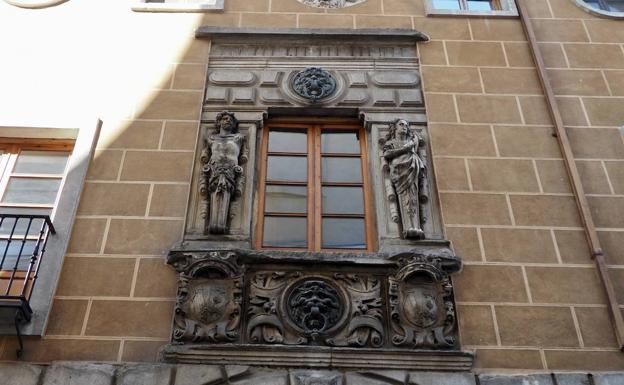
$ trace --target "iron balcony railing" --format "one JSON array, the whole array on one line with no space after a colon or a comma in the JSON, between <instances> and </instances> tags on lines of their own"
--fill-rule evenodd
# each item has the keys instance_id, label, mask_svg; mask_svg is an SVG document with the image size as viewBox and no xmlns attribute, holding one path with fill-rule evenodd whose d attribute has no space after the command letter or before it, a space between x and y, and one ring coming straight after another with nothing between
<instances>
[{"instance_id":1,"label":"iron balcony railing","mask_svg":"<svg viewBox=\"0 0 624 385\"><path fill-rule=\"evenodd\" d=\"M20 324L30 321L33 313L30 303L31 296L38 277L39 270L44 257L46 247L50 234L55 234L55 229L48 215L6 214L0 213L0 309L5 311L15 310L15 316L14 321L20 347L17 353L20 357L23 349L20 328Z\"/></svg>"}]
</instances>

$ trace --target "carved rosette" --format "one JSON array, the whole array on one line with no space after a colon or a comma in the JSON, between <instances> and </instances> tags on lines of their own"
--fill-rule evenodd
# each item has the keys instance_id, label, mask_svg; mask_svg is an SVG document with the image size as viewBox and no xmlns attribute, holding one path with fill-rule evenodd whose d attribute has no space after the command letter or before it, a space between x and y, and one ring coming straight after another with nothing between
<instances>
[{"instance_id":1,"label":"carved rosette","mask_svg":"<svg viewBox=\"0 0 624 385\"><path fill-rule=\"evenodd\" d=\"M237 341L240 335L239 328L242 310L242 298L243 278L237 265L234 260L235 256L231 253L210 252L203 254L184 254L170 256L168 263L174 266L179 273L177 300L175 308L174 325L172 337L173 341L179 343L192 342L197 343L201 342L220 343Z\"/></svg>"},{"instance_id":2,"label":"carved rosette","mask_svg":"<svg viewBox=\"0 0 624 385\"><path fill-rule=\"evenodd\" d=\"M455 271L459 269L459 261L452 259L419 255L403 257L399 259L400 270L394 275L389 277L389 298L391 315L392 337L392 344L396 346L423 349L453 348L456 344L455 334L456 322L453 301L453 291L450 279L445 267Z\"/></svg>"},{"instance_id":3,"label":"carved rosette","mask_svg":"<svg viewBox=\"0 0 624 385\"><path fill-rule=\"evenodd\" d=\"M294 92L298 95L312 102L316 102L327 98L331 96L335 93L337 88L336 81L332 75L327 71L321 68L315 67L309 67L295 74L291 85Z\"/></svg>"}]
</instances>

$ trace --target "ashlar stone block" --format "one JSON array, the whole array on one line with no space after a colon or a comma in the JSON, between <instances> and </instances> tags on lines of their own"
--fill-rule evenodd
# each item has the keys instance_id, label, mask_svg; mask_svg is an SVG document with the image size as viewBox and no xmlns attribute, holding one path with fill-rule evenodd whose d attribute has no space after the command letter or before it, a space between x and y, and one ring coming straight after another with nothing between
<instances>
[{"instance_id":1,"label":"ashlar stone block","mask_svg":"<svg viewBox=\"0 0 624 385\"><path fill-rule=\"evenodd\" d=\"M0 366L0 371L2 379L2 383L5 385L37 385L42 371L41 367L33 365L28 365L17 363L2 363Z\"/></svg>"},{"instance_id":2,"label":"ashlar stone block","mask_svg":"<svg viewBox=\"0 0 624 385\"><path fill-rule=\"evenodd\" d=\"M65 363L56 363L52 365L47 369L43 378L43 385L109 385L113 383L113 377L115 373L115 367L111 365L103 364L68 362Z\"/></svg>"}]
</instances>

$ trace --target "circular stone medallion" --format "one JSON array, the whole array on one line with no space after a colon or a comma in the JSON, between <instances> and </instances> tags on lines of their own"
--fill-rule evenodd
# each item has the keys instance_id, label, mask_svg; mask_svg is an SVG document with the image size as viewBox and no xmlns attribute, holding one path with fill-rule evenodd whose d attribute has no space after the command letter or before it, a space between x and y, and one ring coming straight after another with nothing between
<instances>
[{"instance_id":1,"label":"circular stone medallion","mask_svg":"<svg viewBox=\"0 0 624 385\"><path fill-rule=\"evenodd\" d=\"M323 280L307 280L297 284L292 289L287 299L288 316L293 323L307 334L315 334L322 333L337 325L340 320L343 313L344 306L343 301L338 291Z\"/></svg>"},{"instance_id":2,"label":"circular stone medallion","mask_svg":"<svg viewBox=\"0 0 624 385\"><path fill-rule=\"evenodd\" d=\"M361 3L367 0L298 0L299 2L309 6L320 8L342 8L347 7Z\"/></svg>"},{"instance_id":3,"label":"circular stone medallion","mask_svg":"<svg viewBox=\"0 0 624 385\"><path fill-rule=\"evenodd\" d=\"M321 68L313 67L309 67L297 73L293 78L291 85L296 94L304 98L314 102L324 99L334 94L336 90L336 81L332 75L327 71Z\"/></svg>"}]
</instances>

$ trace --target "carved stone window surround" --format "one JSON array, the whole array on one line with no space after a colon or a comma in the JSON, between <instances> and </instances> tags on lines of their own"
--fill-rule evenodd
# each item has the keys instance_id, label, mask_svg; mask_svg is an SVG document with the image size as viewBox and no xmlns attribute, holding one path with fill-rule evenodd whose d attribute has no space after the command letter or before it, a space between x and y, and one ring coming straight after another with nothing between
<instances>
[{"instance_id":1,"label":"carved stone window surround","mask_svg":"<svg viewBox=\"0 0 624 385\"><path fill-rule=\"evenodd\" d=\"M354 368L365 362L369 368L388 369L470 370L473 356L460 350L450 275L459 272L462 259L454 256L443 236L437 196L415 42L427 39L422 33L410 31L305 30L277 30L200 28L195 35L212 40L200 135L184 241L169 253L168 262L180 275L172 344L160 351L167 362L246 364L281 367ZM261 140L270 121L308 121L312 118L327 122L347 117L363 126L378 248L363 252L353 250L320 252L266 249L254 250L252 241L258 220ZM226 234L212 234L206 226L200 185L204 139L216 134L216 120L226 110L234 114L249 151L246 163L239 163L246 181L239 197L231 201ZM421 219L424 239L408 238L402 230L405 225L392 215L392 199L421 198L412 190L406 196L399 179L390 176L400 168L399 163L421 171L409 177L429 195L419 213L409 203L396 206L393 212ZM311 80L310 92L297 93L291 80L310 67L322 69L317 74L328 73L335 81L335 90L323 91L325 74ZM404 156L385 169L383 160L395 162L391 149ZM401 135L388 132L401 119Z\"/></svg>"},{"instance_id":2,"label":"carved stone window surround","mask_svg":"<svg viewBox=\"0 0 624 385\"><path fill-rule=\"evenodd\" d=\"M199 37L209 37L212 41L207 88L202 127L203 135L214 130L214 119L217 113L226 110L235 113L240 123L240 132L247 137L250 154L244 173L249 176L242 197L235 205L229 234L219 237L203 234L200 214L196 209L199 201L197 197L192 197L185 241L216 245L228 241L230 246L250 247L256 201L255 194L258 138L267 117L312 115L323 116L341 115L360 119L366 130L370 161L369 167L375 191L377 226L380 250L387 250L410 246L414 242L402 240L396 223L385 223L389 207L382 201L384 175L378 174L380 153L379 140L386 135L389 124L397 118L408 119L412 131L428 143L425 112L418 70L419 64L414 44L427 38L421 32L396 30L380 31L364 30L310 30L304 31L218 28L202 27L195 33ZM307 67L323 67L333 74L337 82L337 90L331 97L317 101L307 101L294 94L289 85L294 75ZM443 240L439 215L428 215L424 231L428 233L425 244ZM430 205L432 213L437 213L437 195L433 194ZM431 191L435 191L432 168L428 173ZM254 45L248 44L250 36L254 36ZM304 33L309 41L301 43Z\"/></svg>"}]
</instances>

